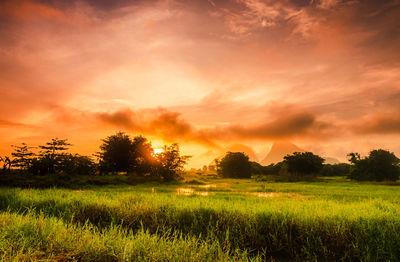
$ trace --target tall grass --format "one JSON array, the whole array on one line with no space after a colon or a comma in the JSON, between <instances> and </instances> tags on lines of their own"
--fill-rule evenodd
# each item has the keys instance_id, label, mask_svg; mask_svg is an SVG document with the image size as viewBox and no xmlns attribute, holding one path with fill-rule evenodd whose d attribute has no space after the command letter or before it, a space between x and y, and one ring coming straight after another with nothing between
<instances>
[{"instance_id":1,"label":"tall grass","mask_svg":"<svg viewBox=\"0 0 400 262\"><path fill-rule=\"evenodd\" d=\"M82 225L68 224L57 218L48 218L28 211L24 216L16 214L0 213L0 257L4 260L40 260L45 259L49 260L112 261L138 261L142 260L161 261L213 261L248 260L246 253L238 251L234 252L224 251L218 242L205 242L193 237L184 237L178 234L172 236L154 235L141 229L136 233L111 224L107 229L99 230L88 222ZM254 261L260 258L253 258Z\"/></svg>"},{"instance_id":2,"label":"tall grass","mask_svg":"<svg viewBox=\"0 0 400 262\"><path fill-rule=\"evenodd\" d=\"M267 184L257 187L250 182L246 190L268 191L276 191L280 188L307 195L307 199L287 196L274 198L258 198L252 195L234 193L220 193L210 196L179 196L169 193L151 193L147 187L112 187L104 189L82 190L51 189L43 190L0 189L0 209L9 213L42 217L49 220L54 219L66 227L75 228L76 232L86 231L102 240L104 232L115 232L117 227L120 238L132 238L146 232L147 236L154 237L172 245L176 245L177 236L185 236L184 242L196 241L196 246L207 245L215 256L222 260L234 257L244 259L248 257L270 259L268 258L307 260L319 259L330 260L356 260L367 261L388 260L397 261L400 257L400 215L399 192L396 187L384 187L354 184L343 187L336 185L297 183L286 185L282 183ZM162 191L167 191L168 187L161 186ZM237 183L230 187L235 189ZM339 197L341 191L343 196Z\"/></svg>"}]
</instances>

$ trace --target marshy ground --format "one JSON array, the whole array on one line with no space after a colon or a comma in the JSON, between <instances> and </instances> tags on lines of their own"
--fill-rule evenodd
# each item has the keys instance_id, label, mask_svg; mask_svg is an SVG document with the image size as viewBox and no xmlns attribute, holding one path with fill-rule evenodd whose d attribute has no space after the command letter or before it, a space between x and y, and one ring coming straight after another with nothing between
<instances>
[{"instance_id":1,"label":"marshy ground","mask_svg":"<svg viewBox=\"0 0 400 262\"><path fill-rule=\"evenodd\" d=\"M142 260L161 261L270 260L277 261L300 260L352 260L373 261L384 260L399 261L400 254L400 187L395 184L391 185L349 182L342 178L322 179L318 182L280 182L266 181L260 182L250 179L222 179L198 176L186 177L185 181L167 184L157 183L147 183L134 186L120 185L97 187L92 186L75 189L28 189L0 188L0 257L5 260L60 260L133 261Z\"/></svg>"}]
</instances>

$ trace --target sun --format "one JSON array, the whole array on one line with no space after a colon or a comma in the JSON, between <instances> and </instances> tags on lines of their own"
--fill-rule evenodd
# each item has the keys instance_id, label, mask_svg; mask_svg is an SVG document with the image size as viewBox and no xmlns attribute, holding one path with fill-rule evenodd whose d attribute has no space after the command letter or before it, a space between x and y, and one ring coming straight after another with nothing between
<instances>
[{"instance_id":1,"label":"sun","mask_svg":"<svg viewBox=\"0 0 400 262\"><path fill-rule=\"evenodd\" d=\"M164 149L160 148L155 148L154 151L155 156L156 154L160 154L160 153L164 152Z\"/></svg>"}]
</instances>

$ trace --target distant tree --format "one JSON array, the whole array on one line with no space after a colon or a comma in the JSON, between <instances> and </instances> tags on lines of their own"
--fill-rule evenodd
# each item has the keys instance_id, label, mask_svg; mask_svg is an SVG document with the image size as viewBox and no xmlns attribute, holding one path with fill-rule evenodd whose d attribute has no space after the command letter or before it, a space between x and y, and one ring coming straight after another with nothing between
<instances>
[{"instance_id":1,"label":"distant tree","mask_svg":"<svg viewBox=\"0 0 400 262\"><path fill-rule=\"evenodd\" d=\"M287 170L290 174L299 176L312 175L316 175L322 170L323 166L324 159L319 156L314 154L310 152L295 152L291 155L286 155L284 158L283 164L287 165Z\"/></svg>"},{"instance_id":2,"label":"distant tree","mask_svg":"<svg viewBox=\"0 0 400 262\"><path fill-rule=\"evenodd\" d=\"M208 168L207 165L203 165L202 171L205 172L209 169Z\"/></svg>"},{"instance_id":3,"label":"distant tree","mask_svg":"<svg viewBox=\"0 0 400 262\"><path fill-rule=\"evenodd\" d=\"M100 151L97 155L99 159L100 168L102 172L135 172L138 174L143 174L151 171L152 162L154 161L153 153L153 149L150 142L145 138L141 136L137 136L131 139L131 137L123 132L119 132L114 135L108 137L102 140L103 142L100 147Z\"/></svg>"},{"instance_id":4,"label":"distant tree","mask_svg":"<svg viewBox=\"0 0 400 262\"><path fill-rule=\"evenodd\" d=\"M67 174L76 175L92 175L96 174L97 166L96 164L90 157L77 154L71 155L73 154L68 154L65 158L62 164L62 171Z\"/></svg>"},{"instance_id":5,"label":"distant tree","mask_svg":"<svg viewBox=\"0 0 400 262\"><path fill-rule=\"evenodd\" d=\"M5 156L4 157L0 157L0 162L4 162L3 163L2 171L5 172L10 172L11 166L12 166L12 162L10 158L11 157Z\"/></svg>"},{"instance_id":6,"label":"distant tree","mask_svg":"<svg viewBox=\"0 0 400 262\"><path fill-rule=\"evenodd\" d=\"M217 161L217 173L223 177L232 178L251 178L251 164L247 155L242 152L227 152L225 156L219 161Z\"/></svg>"},{"instance_id":7,"label":"distant tree","mask_svg":"<svg viewBox=\"0 0 400 262\"><path fill-rule=\"evenodd\" d=\"M349 174L351 165L350 165L346 163L340 163L336 164L324 164L322 169L320 173L321 176L346 176Z\"/></svg>"},{"instance_id":8,"label":"distant tree","mask_svg":"<svg viewBox=\"0 0 400 262\"><path fill-rule=\"evenodd\" d=\"M280 172L283 166L283 161L275 164L271 163L271 164L267 166L263 166L263 174L270 175L278 175Z\"/></svg>"},{"instance_id":9,"label":"distant tree","mask_svg":"<svg viewBox=\"0 0 400 262\"><path fill-rule=\"evenodd\" d=\"M39 155L39 159L34 160L36 165L39 160L41 163L41 173L48 173L53 174L61 171L62 163L67 155L67 152L71 144L67 142L67 139L63 139L53 138L52 140L43 145L38 146L41 150Z\"/></svg>"},{"instance_id":10,"label":"distant tree","mask_svg":"<svg viewBox=\"0 0 400 262\"><path fill-rule=\"evenodd\" d=\"M25 143L21 143L21 145L12 145L13 149L14 147L14 151L10 154L14 157L12 165L15 167L24 171L28 170L29 167L35 154L30 150L35 147L30 147Z\"/></svg>"},{"instance_id":11,"label":"distant tree","mask_svg":"<svg viewBox=\"0 0 400 262\"><path fill-rule=\"evenodd\" d=\"M32 159L30 164L28 168L28 172L34 175L43 175L50 174L50 168L53 164L51 160L48 156L42 156L40 157L36 157Z\"/></svg>"},{"instance_id":12,"label":"distant tree","mask_svg":"<svg viewBox=\"0 0 400 262\"><path fill-rule=\"evenodd\" d=\"M371 151L367 157L361 158L359 153L352 153L348 154L349 161L353 164L351 168L349 177L352 179L362 181L382 181L386 180L391 181L395 181L399 179L400 169L399 165L400 159L395 156L394 153L385 150L380 149Z\"/></svg>"},{"instance_id":13,"label":"distant tree","mask_svg":"<svg viewBox=\"0 0 400 262\"><path fill-rule=\"evenodd\" d=\"M169 146L164 146L163 151L159 153L154 156L155 160L153 166L153 174L159 176L162 180L168 182L177 179L179 176L179 172L183 171L185 165L190 156L181 156L178 144L175 143Z\"/></svg>"},{"instance_id":14,"label":"distant tree","mask_svg":"<svg viewBox=\"0 0 400 262\"><path fill-rule=\"evenodd\" d=\"M39 146L40 149L42 149L41 154L48 155L55 157L59 155L64 155L65 153L69 148L72 144L68 143L67 140L68 139L62 139L54 138L50 141L48 142L44 145Z\"/></svg>"},{"instance_id":15,"label":"distant tree","mask_svg":"<svg viewBox=\"0 0 400 262\"><path fill-rule=\"evenodd\" d=\"M262 165L254 161L252 161L250 162L251 168L251 173L254 174L263 174L264 168Z\"/></svg>"}]
</instances>

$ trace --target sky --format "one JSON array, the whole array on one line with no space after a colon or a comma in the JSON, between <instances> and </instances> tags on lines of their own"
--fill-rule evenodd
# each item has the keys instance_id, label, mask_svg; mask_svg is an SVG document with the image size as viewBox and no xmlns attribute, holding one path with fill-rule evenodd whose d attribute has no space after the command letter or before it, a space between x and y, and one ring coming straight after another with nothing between
<instances>
[{"instance_id":1,"label":"sky","mask_svg":"<svg viewBox=\"0 0 400 262\"><path fill-rule=\"evenodd\" d=\"M25 142L32 146L40 145L54 137L66 138L74 145L70 151L88 155L97 151L102 139L120 130L135 136L141 134L149 138L157 148L166 143L178 142L183 153L193 156L188 167L202 167L234 144L248 145L262 159L275 141L290 141L308 151L346 161L346 154L353 152L367 153L373 149L382 148L400 154L400 0L280 0L161 0L157 1L133 0L0 0L0 155L10 154L11 145Z\"/></svg>"}]
</instances>

